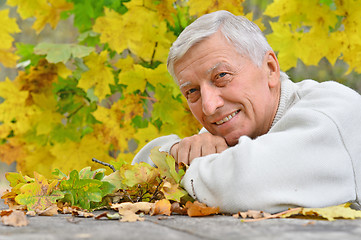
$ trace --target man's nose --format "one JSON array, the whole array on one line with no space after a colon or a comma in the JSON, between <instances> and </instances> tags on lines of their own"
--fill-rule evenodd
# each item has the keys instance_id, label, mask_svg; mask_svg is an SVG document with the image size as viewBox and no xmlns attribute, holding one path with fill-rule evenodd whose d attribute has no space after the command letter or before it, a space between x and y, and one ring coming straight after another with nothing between
<instances>
[{"instance_id":1,"label":"man's nose","mask_svg":"<svg viewBox=\"0 0 361 240\"><path fill-rule=\"evenodd\" d=\"M207 116L209 116L215 113L218 108L223 106L224 102L219 89L215 86L214 86L206 85L208 86L203 86L201 89L202 107L203 113Z\"/></svg>"}]
</instances>

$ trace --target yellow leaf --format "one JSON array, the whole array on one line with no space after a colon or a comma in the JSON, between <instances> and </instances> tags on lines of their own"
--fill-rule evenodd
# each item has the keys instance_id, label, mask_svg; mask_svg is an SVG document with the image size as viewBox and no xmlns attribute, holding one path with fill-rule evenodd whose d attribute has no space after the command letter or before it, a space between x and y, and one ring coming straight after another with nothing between
<instances>
[{"instance_id":1,"label":"yellow leaf","mask_svg":"<svg viewBox=\"0 0 361 240\"><path fill-rule=\"evenodd\" d=\"M18 7L18 12L22 19L33 17L36 19L32 27L38 34L43 29L48 22L53 29L57 26L60 19L61 12L73 9L73 4L69 3L65 0L9 0L8 3L9 5Z\"/></svg>"},{"instance_id":2,"label":"yellow leaf","mask_svg":"<svg viewBox=\"0 0 361 240\"><path fill-rule=\"evenodd\" d=\"M149 124L148 127L138 129L134 136L135 140L136 138L138 142L138 148L136 149L140 150L143 147L149 142L154 139L161 136L160 132L159 131L153 124Z\"/></svg>"},{"instance_id":3,"label":"yellow leaf","mask_svg":"<svg viewBox=\"0 0 361 240\"><path fill-rule=\"evenodd\" d=\"M122 58L117 61L117 62L113 65L119 69L122 69L122 71L128 71L133 69L134 62L133 58L129 55L125 58Z\"/></svg>"},{"instance_id":4,"label":"yellow leaf","mask_svg":"<svg viewBox=\"0 0 361 240\"><path fill-rule=\"evenodd\" d=\"M242 4L245 0L229 0L225 1L213 0L190 0L189 3L189 13L191 16L196 15L196 16L200 16L204 14L213 12L219 10L226 10L231 12L235 15L243 15L243 8Z\"/></svg>"},{"instance_id":5,"label":"yellow leaf","mask_svg":"<svg viewBox=\"0 0 361 240\"><path fill-rule=\"evenodd\" d=\"M0 96L5 99L0 105L0 120L3 124L0 125L0 133L3 138L10 133L5 130L13 130L15 135L24 133L32 127L30 122L28 121L28 117L32 115L36 112L35 108L32 106L26 106L26 101L29 93L26 91L20 91L15 82L13 82L6 78L5 82L0 82Z\"/></svg>"},{"instance_id":6,"label":"yellow leaf","mask_svg":"<svg viewBox=\"0 0 361 240\"><path fill-rule=\"evenodd\" d=\"M154 61L158 60L163 62L167 59L167 55L172 41L176 39L173 34L167 31L167 27L164 21L160 22L156 11L154 11L140 4L136 4L136 0L125 4L129 10L126 14L122 15L112 10L105 8L105 16L97 18L92 30L100 34L100 41L103 43L108 43L110 48L120 53L125 49L129 48L134 54L146 61Z\"/></svg>"},{"instance_id":7,"label":"yellow leaf","mask_svg":"<svg viewBox=\"0 0 361 240\"><path fill-rule=\"evenodd\" d=\"M15 18L9 18L9 9L5 9L0 11L0 23L1 21L0 28L0 34L1 44L0 48L3 49L9 49L12 47L12 43L14 39L10 34L16 33L20 32L20 29L19 29Z\"/></svg>"},{"instance_id":8,"label":"yellow leaf","mask_svg":"<svg viewBox=\"0 0 361 240\"><path fill-rule=\"evenodd\" d=\"M43 6L47 4L47 0L8 0L7 3L8 4L11 6L17 6L17 11L23 20L24 19L36 16L36 13L37 9L39 9L39 6Z\"/></svg>"},{"instance_id":9,"label":"yellow leaf","mask_svg":"<svg viewBox=\"0 0 361 240\"><path fill-rule=\"evenodd\" d=\"M72 74L72 71L66 67L64 63L60 62L56 64L57 70L59 76L65 79L66 78Z\"/></svg>"},{"instance_id":10,"label":"yellow leaf","mask_svg":"<svg viewBox=\"0 0 361 240\"><path fill-rule=\"evenodd\" d=\"M118 76L119 78L119 83L127 85L127 87L125 91L125 93L132 93L137 90L140 90L142 93L145 89L146 85L146 77L145 75L146 71L150 71L146 68L138 64L133 66L134 68L133 70L127 71L121 71Z\"/></svg>"},{"instance_id":11,"label":"yellow leaf","mask_svg":"<svg viewBox=\"0 0 361 240\"><path fill-rule=\"evenodd\" d=\"M287 211L289 212L280 216L284 218L295 216L298 215L302 215L308 217L320 217L328 220L329 221L333 221L337 218L346 219L350 219L361 218L361 211L352 209L351 210L349 202L341 205L322 208L298 208L294 211Z\"/></svg>"},{"instance_id":12,"label":"yellow leaf","mask_svg":"<svg viewBox=\"0 0 361 240\"><path fill-rule=\"evenodd\" d=\"M100 100L104 99L107 95L111 93L109 85L114 83L114 76L112 72L112 68L106 66L107 58L107 52L103 50L99 55L94 52L88 56L84 58L84 62L89 68L89 70L85 72L81 75L81 78L78 83L78 87L82 88L86 91L94 86L94 93Z\"/></svg>"},{"instance_id":13,"label":"yellow leaf","mask_svg":"<svg viewBox=\"0 0 361 240\"><path fill-rule=\"evenodd\" d=\"M25 158L26 154L26 152L24 148L24 143L20 141L16 138L9 138L7 143L3 144L0 145L0 157L1 161L10 164L16 161L21 161Z\"/></svg>"},{"instance_id":14,"label":"yellow leaf","mask_svg":"<svg viewBox=\"0 0 361 240\"><path fill-rule=\"evenodd\" d=\"M12 54L13 50L6 50L0 49L0 63L1 63L6 67L7 67L11 68L16 66L16 64L17 60L21 57L19 57L13 53Z\"/></svg>"},{"instance_id":15,"label":"yellow leaf","mask_svg":"<svg viewBox=\"0 0 361 240\"><path fill-rule=\"evenodd\" d=\"M108 8L104 8L105 16L97 18L93 27L94 32L100 33L100 39L101 43L108 43L110 48L120 53L127 48L127 42L128 36L123 34L122 28L123 28L125 24L122 15ZM134 28L137 26L133 26Z\"/></svg>"},{"instance_id":16,"label":"yellow leaf","mask_svg":"<svg viewBox=\"0 0 361 240\"><path fill-rule=\"evenodd\" d=\"M135 129L129 123L125 123L124 120L125 117L124 108L122 101L118 101L112 105L110 109L104 107L98 106L97 110L93 114L95 118L103 123L102 125L95 125L94 130L100 140L101 137L103 142L109 144L113 144L115 148L123 152L128 149L128 141L133 138L135 133Z\"/></svg>"},{"instance_id":17,"label":"yellow leaf","mask_svg":"<svg viewBox=\"0 0 361 240\"><path fill-rule=\"evenodd\" d=\"M88 134L83 137L80 142L73 142L69 140L63 143L58 143L50 148L50 153L54 155L53 160L50 164L50 169L55 169L57 168L64 172L69 172L75 169L79 170L87 166L90 166L94 168L99 168L99 165L91 161L92 158L95 158L105 162L109 162L113 159L108 155L108 145L104 144L100 141L92 134ZM48 170L49 173L52 170ZM110 172L110 169L107 171Z\"/></svg>"},{"instance_id":18,"label":"yellow leaf","mask_svg":"<svg viewBox=\"0 0 361 240\"><path fill-rule=\"evenodd\" d=\"M304 50L300 45L301 34L297 32L291 32L288 24L280 22L270 22L273 31L274 32L266 36L268 41L275 51L278 51L278 57L280 65L283 71L286 71L293 67L295 67L297 63L298 56L302 55ZM292 49L292 51L289 50Z\"/></svg>"},{"instance_id":19,"label":"yellow leaf","mask_svg":"<svg viewBox=\"0 0 361 240\"><path fill-rule=\"evenodd\" d=\"M36 19L35 23L34 21L33 29L38 33L43 30L43 29L48 22L52 28L55 29L60 19L60 16L61 12L65 11L70 10L73 8L73 4L69 3L65 0L48 0L48 3L46 4L39 5L39 7L36 11L35 15Z\"/></svg>"}]
</instances>

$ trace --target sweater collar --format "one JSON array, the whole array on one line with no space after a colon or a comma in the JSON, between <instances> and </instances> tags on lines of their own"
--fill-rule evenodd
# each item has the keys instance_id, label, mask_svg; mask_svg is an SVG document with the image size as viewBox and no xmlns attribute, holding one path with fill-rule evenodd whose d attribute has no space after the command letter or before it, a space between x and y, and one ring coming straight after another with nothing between
<instances>
[{"instance_id":1,"label":"sweater collar","mask_svg":"<svg viewBox=\"0 0 361 240\"><path fill-rule=\"evenodd\" d=\"M281 91L278 108L276 114L272 123L271 128L278 122L289 108L291 104L292 101L291 100L292 96L295 91L295 85L292 81L287 78L288 79L285 79L281 80Z\"/></svg>"}]
</instances>

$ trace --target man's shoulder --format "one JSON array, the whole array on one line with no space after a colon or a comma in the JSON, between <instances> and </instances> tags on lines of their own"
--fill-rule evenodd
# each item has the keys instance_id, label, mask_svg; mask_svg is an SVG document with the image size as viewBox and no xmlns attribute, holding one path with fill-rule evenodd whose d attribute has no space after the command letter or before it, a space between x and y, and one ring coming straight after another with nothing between
<instances>
[{"instance_id":1,"label":"man's shoulder","mask_svg":"<svg viewBox=\"0 0 361 240\"><path fill-rule=\"evenodd\" d=\"M298 91L297 91L301 98L309 95L315 98L324 98L325 100L340 99L338 98L345 99L352 99L357 101L361 101L361 95L354 90L342 84L335 81L331 81L319 82L312 80L307 79L295 84L298 86Z\"/></svg>"}]
</instances>

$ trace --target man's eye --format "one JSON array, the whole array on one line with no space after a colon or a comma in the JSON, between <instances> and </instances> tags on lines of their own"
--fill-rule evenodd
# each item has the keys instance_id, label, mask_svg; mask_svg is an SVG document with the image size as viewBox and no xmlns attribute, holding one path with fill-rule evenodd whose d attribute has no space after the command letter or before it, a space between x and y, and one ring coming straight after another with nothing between
<instances>
[{"instance_id":1,"label":"man's eye","mask_svg":"<svg viewBox=\"0 0 361 240\"><path fill-rule=\"evenodd\" d=\"M200 97L200 93L198 88L193 88L186 91L185 96L188 101L192 103L196 102L199 98Z\"/></svg>"},{"instance_id":2,"label":"man's eye","mask_svg":"<svg viewBox=\"0 0 361 240\"><path fill-rule=\"evenodd\" d=\"M193 93L197 91L197 89L193 88L189 90L185 93L188 95Z\"/></svg>"},{"instance_id":3,"label":"man's eye","mask_svg":"<svg viewBox=\"0 0 361 240\"><path fill-rule=\"evenodd\" d=\"M221 78L227 75L227 73L223 72L217 75L219 76L217 77Z\"/></svg>"}]
</instances>

